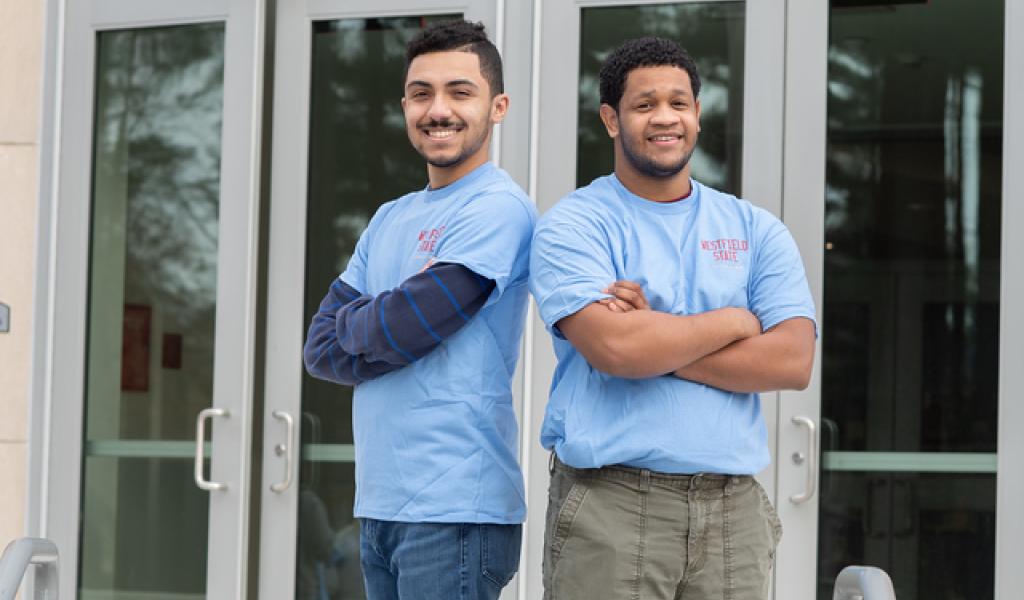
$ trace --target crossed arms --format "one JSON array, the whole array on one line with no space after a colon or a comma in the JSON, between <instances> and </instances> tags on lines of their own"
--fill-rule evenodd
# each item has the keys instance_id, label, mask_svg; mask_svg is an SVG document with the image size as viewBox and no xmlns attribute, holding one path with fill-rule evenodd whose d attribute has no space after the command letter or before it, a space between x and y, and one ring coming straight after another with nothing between
<instances>
[{"instance_id":1,"label":"crossed arms","mask_svg":"<svg viewBox=\"0 0 1024 600\"><path fill-rule=\"evenodd\" d=\"M374 296L363 294L339 279L335 279L311 322L303 353L304 363L308 372L315 377L347 385L355 385L401 368L425 356L470 321L483 306L495 287L495 282L479 275L460 264L444 263L429 264L423 271L405 280L399 287Z\"/></svg>"},{"instance_id":2,"label":"crossed arms","mask_svg":"<svg viewBox=\"0 0 1024 600\"><path fill-rule=\"evenodd\" d=\"M589 305L557 322L557 327L594 368L615 376L629 378L655 377L667 374L737 393L763 392L784 389L803 389L808 385L813 361L815 334L813 322L803 317L786 320L763 332L759 320L744 308L723 308L693 315L675 315L651 310L639 285L620 280L606 290L612 297Z\"/></svg>"}]
</instances>

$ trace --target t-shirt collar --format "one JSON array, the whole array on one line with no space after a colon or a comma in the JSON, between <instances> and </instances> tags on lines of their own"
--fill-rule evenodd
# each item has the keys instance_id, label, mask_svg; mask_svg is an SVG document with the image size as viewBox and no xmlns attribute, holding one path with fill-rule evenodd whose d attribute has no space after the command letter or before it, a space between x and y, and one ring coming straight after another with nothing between
<instances>
[{"instance_id":1,"label":"t-shirt collar","mask_svg":"<svg viewBox=\"0 0 1024 600\"><path fill-rule=\"evenodd\" d=\"M621 182L613 172L610 177L613 186L623 200L642 209L658 214L678 214L687 212L700 202L700 184L690 177L691 190L689 195L683 199L670 202L658 202L641 197L628 190Z\"/></svg>"},{"instance_id":2,"label":"t-shirt collar","mask_svg":"<svg viewBox=\"0 0 1024 600\"><path fill-rule=\"evenodd\" d=\"M487 174L493 172L496 168L491 161L487 161L455 181L445 186L433 190L428 183L423 192L427 200L436 200L445 198L469 186Z\"/></svg>"}]
</instances>

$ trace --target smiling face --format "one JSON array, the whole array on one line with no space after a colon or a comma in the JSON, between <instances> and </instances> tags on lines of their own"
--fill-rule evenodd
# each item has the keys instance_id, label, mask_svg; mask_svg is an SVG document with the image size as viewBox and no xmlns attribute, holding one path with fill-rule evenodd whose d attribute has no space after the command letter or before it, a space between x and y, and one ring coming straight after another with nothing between
<instances>
[{"instance_id":1,"label":"smiling face","mask_svg":"<svg viewBox=\"0 0 1024 600\"><path fill-rule=\"evenodd\" d=\"M601 105L601 117L616 146L616 172L630 179L651 179L689 178L689 161L695 147L699 131L700 104L693 96L688 73L677 66L638 67L629 72L617 111L607 104Z\"/></svg>"},{"instance_id":2,"label":"smiling face","mask_svg":"<svg viewBox=\"0 0 1024 600\"><path fill-rule=\"evenodd\" d=\"M487 160L491 127L503 119L508 107L508 97L504 94L491 95L490 87L481 72L479 58L475 53L460 51L443 51L423 54L413 59L409 66L402 103L409 138L413 146L427 162L432 187L440 187L458 179Z\"/></svg>"}]
</instances>

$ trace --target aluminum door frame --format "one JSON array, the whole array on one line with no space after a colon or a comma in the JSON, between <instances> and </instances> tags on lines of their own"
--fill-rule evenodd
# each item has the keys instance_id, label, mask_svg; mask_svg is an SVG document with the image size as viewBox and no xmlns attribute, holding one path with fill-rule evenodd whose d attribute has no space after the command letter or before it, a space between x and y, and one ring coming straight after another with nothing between
<instances>
[{"instance_id":1,"label":"aluminum door frame","mask_svg":"<svg viewBox=\"0 0 1024 600\"><path fill-rule=\"evenodd\" d=\"M38 232L33 361L29 533L56 541L61 555L60 585L68 594L77 589L80 517L87 313L96 41L99 31L206 22L225 22L225 54L220 186L215 364L212 407L228 409L232 416L213 425L210 478L230 485L226 491L211 492L208 528L207 595L218 598L245 597L254 339L256 317L257 229L264 0L180 0L171 4L160 0L50 0L47 4L46 52Z\"/></svg>"},{"instance_id":2,"label":"aluminum door frame","mask_svg":"<svg viewBox=\"0 0 1024 600\"><path fill-rule=\"evenodd\" d=\"M995 599L1008 600L1018 597L1024 586L1024 571L1018 567L1024 560L1024 548L1018 542L1024 535L1024 512L1017 509L1024 494L1024 438L1018 434L1024 426L1024 404L1018 399L1024 386L1024 346L1020 342L1024 335L1024 270L1008 266L1024 264L1024 205L1012 200L1024 190L1024 133L1024 91L1024 2L1005 0L1002 225L1000 291L999 417L998 427L995 574ZM800 245L816 303L821 314L824 255L824 212L829 5L811 0L788 0L786 48L786 109L784 181L784 212L787 224ZM776 597L791 600L815 600L816 594L818 535L818 496L799 506L780 500L779 512L786 529L777 557ZM803 392L785 394L780 413L779 454L785 462L792 452L805 450L804 433L789 426L791 417L803 414L820 421L820 372L816 367L810 387ZM779 467L779 500L803 488L803 475L794 469ZM819 324L827 332L828 323Z\"/></svg>"},{"instance_id":3,"label":"aluminum door frame","mask_svg":"<svg viewBox=\"0 0 1024 600\"><path fill-rule=\"evenodd\" d=\"M795 464L793 453L809 454L807 429L794 422L794 417L805 417L819 427L815 439L820 440L821 341L820 334L828 325L822 321L823 295L825 158L827 99L826 95L829 3L815 0L787 0L785 47L785 129L783 135L783 211L787 225L800 247L809 283L819 317L819 338L816 343L815 366L809 386L803 391L783 392L778 418L777 510L786 530L776 554L776 578L775 597L788 600L816 600L817 540L819 497L817 490L808 501L796 505L790 498L805 491L810 469L817 483L820 460Z\"/></svg>"},{"instance_id":4,"label":"aluminum door frame","mask_svg":"<svg viewBox=\"0 0 1024 600\"><path fill-rule=\"evenodd\" d=\"M259 597L270 600L294 596L298 521L298 477L282 492L271 491L270 485L284 478L286 457L292 461L294 474L300 473L302 350L307 324L304 320L305 265L312 36L313 21L325 20L463 13L467 19L482 21L501 50L498 0L307 0L291 2L278 2L275 29L271 183L266 338L263 462L259 554ZM279 411L290 415L298 428L287 457L276 456L275 446L285 442L284 427L273 414ZM395 102L403 91L396 85ZM499 144L492 147L492 156L498 153Z\"/></svg>"},{"instance_id":5,"label":"aluminum door frame","mask_svg":"<svg viewBox=\"0 0 1024 600\"><path fill-rule=\"evenodd\" d=\"M577 157L576 139L580 53L580 21L582 8L609 6L634 6L671 3L665 0L562 0L543 3L535 16L534 29L537 38L533 71L534 102L532 106L530 192L542 213L574 189ZM744 46L743 169L741 180L743 197L783 218L783 118L786 0L745 0ZM520 569L520 598L538 598L542 596L541 558L543 554L543 532L548 483L548 455L537 443L556 361L548 334L531 304L527 335L529 363L524 385L523 439L530 443L524 457L529 512L524 538L524 562ZM762 399L773 462L758 478L772 497L776 496L776 450L778 394L763 394ZM709 3L723 0L685 0L679 3ZM806 264L809 248L802 248ZM782 394L782 400L789 401L788 394Z\"/></svg>"},{"instance_id":6,"label":"aluminum door frame","mask_svg":"<svg viewBox=\"0 0 1024 600\"><path fill-rule=\"evenodd\" d=\"M1021 400L1021 391L1024 387L1024 343L1024 313L1020 309L1024 304L1024 254L1024 204L1017 200L1024 194L1024 102L1024 1L1006 0L1004 39L1004 122L1002 224L1000 326L999 389L997 464L995 599L1008 600L1019 597L1024 587L1024 549L1020 542L1024 535L1024 512L1019 508L1024 497L1024 436L1019 435L1024 426L1024 404Z\"/></svg>"}]
</instances>

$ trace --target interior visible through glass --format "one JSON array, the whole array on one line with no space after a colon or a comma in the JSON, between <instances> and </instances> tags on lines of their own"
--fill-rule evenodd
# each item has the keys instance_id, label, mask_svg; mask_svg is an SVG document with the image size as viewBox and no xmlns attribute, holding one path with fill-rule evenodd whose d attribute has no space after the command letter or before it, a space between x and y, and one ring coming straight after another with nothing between
<instances>
[{"instance_id":1,"label":"interior visible through glass","mask_svg":"<svg viewBox=\"0 0 1024 600\"><path fill-rule=\"evenodd\" d=\"M951 0L888 3L834 0L830 12L822 379L822 482L819 529L819 599L829 598L838 569L847 564L872 564L890 571L899 599L993 598L1000 262L1003 65L1003 1L995 0L967 3Z\"/></svg>"},{"instance_id":2,"label":"interior visible through glass","mask_svg":"<svg viewBox=\"0 0 1024 600\"><path fill-rule=\"evenodd\" d=\"M96 90L89 288L79 597L91 600L140 597L205 598L207 543L208 495L192 483L195 418L212 400L224 50L223 23L100 32L97 39Z\"/></svg>"},{"instance_id":3,"label":"interior visible through glass","mask_svg":"<svg viewBox=\"0 0 1024 600\"><path fill-rule=\"evenodd\" d=\"M309 323L332 280L343 271L359 237L379 205L427 185L425 162L409 145L401 104L406 43L430 22L461 17L453 14L416 17L349 19L313 23L305 309L305 323ZM324 600L364 598L358 551L358 523L353 520L354 482L351 388L315 379L305 374L302 386L302 468L300 476L296 596L297 600Z\"/></svg>"},{"instance_id":4,"label":"interior visible through glass","mask_svg":"<svg viewBox=\"0 0 1024 600\"><path fill-rule=\"evenodd\" d=\"M583 8L581 24L578 128L577 186L582 186L613 171L613 145L599 116L599 73L601 66L611 51L627 39L646 36L656 36L671 39L681 44L696 61L702 84L698 98L701 104L701 133L691 160L691 174L697 180L714 188L739 195L741 180L745 2L696 2L635 6Z\"/></svg>"}]
</instances>

